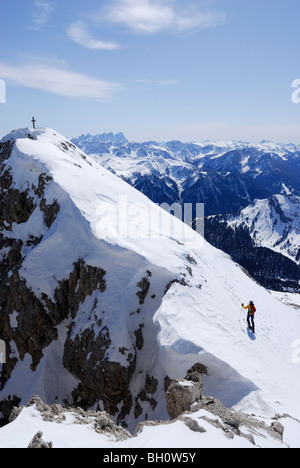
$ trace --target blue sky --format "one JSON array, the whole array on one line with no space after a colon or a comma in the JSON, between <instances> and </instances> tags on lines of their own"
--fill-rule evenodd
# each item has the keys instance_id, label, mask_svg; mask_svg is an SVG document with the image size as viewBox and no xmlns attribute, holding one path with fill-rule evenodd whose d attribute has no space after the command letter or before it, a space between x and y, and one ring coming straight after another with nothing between
<instances>
[{"instance_id":1,"label":"blue sky","mask_svg":"<svg viewBox=\"0 0 300 468\"><path fill-rule=\"evenodd\" d=\"M37 120L37 125L51 127L69 137L83 133L124 132L128 139L137 141L178 139L184 141L231 139L254 141L268 139L276 141L300 143L300 105L292 101L292 82L300 78L299 41L300 0L85 0L0 0L0 78L6 82L6 104L0 103L0 137L17 127L28 127L33 114Z\"/></svg>"}]
</instances>

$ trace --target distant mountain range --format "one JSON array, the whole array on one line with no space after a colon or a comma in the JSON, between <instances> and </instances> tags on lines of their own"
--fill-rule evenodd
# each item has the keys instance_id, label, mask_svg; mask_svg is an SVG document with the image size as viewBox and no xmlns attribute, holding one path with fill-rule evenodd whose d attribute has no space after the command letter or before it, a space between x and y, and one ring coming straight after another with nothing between
<instances>
[{"instance_id":1,"label":"distant mountain range","mask_svg":"<svg viewBox=\"0 0 300 468\"><path fill-rule=\"evenodd\" d=\"M100 156L102 165L122 178L157 203L205 203L205 215L232 213L244 208L257 198L264 199L276 194L292 194L300 196L300 146L289 144L277 144L265 141L257 144L232 141L185 143L175 141L160 143L152 141L143 143L128 142L121 132L117 135L109 134L92 136L82 135L71 140L86 153ZM106 135L111 135L109 140Z\"/></svg>"},{"instance_id":2,"label":"distant mountain range","mask_svg":"<svg viewBox=\"0 0 300 468\"><path fill-rule=\"evenodd\" d=\"M162 143L152 141L141 143L129 142L122 134L82 135L71 140L86 153L98 158L103 166L120 177L156 203L193 203L204 203L206 219L205 231L206 239L214 245L228 253L265 286L276 289L300 290L299 258L300 234L299 226L300 174L300 145L288 144L278 144L265 140L259 143L250 143L239 141L228 141L189 143L174 141Z\"/></svg>"}]
</instances>

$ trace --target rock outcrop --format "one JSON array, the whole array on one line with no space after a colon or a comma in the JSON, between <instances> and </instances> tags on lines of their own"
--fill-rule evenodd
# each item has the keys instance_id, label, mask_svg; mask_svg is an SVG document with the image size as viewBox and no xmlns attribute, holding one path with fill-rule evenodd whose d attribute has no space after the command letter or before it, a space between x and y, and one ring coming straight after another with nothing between
<instances>
[{"instance_id":1,"label":"rock outcrop","mask_svg":"<svg viewBox=\"0 0 300 468\"><path fill-rule=\"evenodd\" d=\"M68 413L72 413L74 420L73 424L84 425L90 425L94 431L99 434L104 434L113 436L115 441L121 441L132 437L130 433L125 429L113 423L108 413L103 411L85 411L81 408L75 408L67 407L65 408L58 404L47 405L35 394L26 406L27 407L33 407L37 410L44 421L60 424L64 422ZM34 436L28 447L29 448L54 448L52 442L44 442L42 438L43 433L39 431ZM14 408L9 418L9 422L13 422L20 414L25 407L23 405L22 407Z\"/></svg>"},{"instance_id":2,"label":"rock outcrop","mask_svg":"<svg viewBox=\"0 0 300 468\"><path fill-rule=\"evenodd\" d=\"M178 379L172 380L166 391L166 397L167 409L170 419L175 419L183 413L191 409L192 405L202 400L203 396L202 392L203 386L201 377L202 373L207 373L206 367L199 363L195 365L188 371L185 379Z\"/></svg>"},{"instance_id":3,"label":"rock outcrop","mask_svg":"<svg viewBox=\"0 0 300 468\"><path fill-rule=\"evenodd\" d=\"M52 442L46 442L42 439L43 433L40 431L38 431L36 435L35 435L30 443L27 448L32 449L40 449L38 448L48 449L53 448L53 446Z\"/></svg>"},{"instance_id":4,"label":"rock outcrop","mask_svg":"<svg viewBox=\"0 0 300 468\"><path fill-rule=\"evenodd\" d=\"M270 437L283 444L284 427L280 420L291 417L287 415L276 415L273 419L271 425L267 425L262 419L224 407L220 401L214 398L203 396L197 404L193 404L191 409L182 413L172 420L164 421L150 420L139 423L133 436L124 428L114 423L106 411L85 411L81 408L63 407L58 404L47 405L35 394L26 406L14 407L9 418L9 422L14 422L25 408L32 408L38 412L41 419L46 422L58 424L64 424L70 414L73 419L72 424L87 426L98 434L109 436L116 442L124 441L138 437L145 427L154 427L170 425L178 421L182 422L191 431L201 435L209 432L210 425L225 435L228 439L241 438L245 439L254 446L258 446L256 438L266 439ZM53 442L44 442L42 431L37 431L27 448L55 448ZM67 432L70 423L68 421Z\"/></svg>"},{"instance_id":5,"label":"rock outcrop","mask_svg":"<svg viewBox=\"0 0 300 468\"><path fill-rule=\"evenodd\" d=\"M167 408L171 421L181 420L192 430L199 432L206 432L201 426L201 420L208 422L215 427L223 431L227 438L233 438L236 436L243 437L249 440L251 444L256 445L254 434L267 434L283 442L284 426L279 422L280 416L276 415L270 426L253 416L227 408L218 400L212 397L204 396L202 392L203 386L200 375L206 371L205 367L200 364L196 364L193 368L189 370L185 379L176 379L171 382L166 392ZM198 422L189 416L200 410L205 410L205 412L211 414L211 417L206 414L200 417ZM143 424L140 424L136 432L142 431Z\"/></svg>"}]
</instances>

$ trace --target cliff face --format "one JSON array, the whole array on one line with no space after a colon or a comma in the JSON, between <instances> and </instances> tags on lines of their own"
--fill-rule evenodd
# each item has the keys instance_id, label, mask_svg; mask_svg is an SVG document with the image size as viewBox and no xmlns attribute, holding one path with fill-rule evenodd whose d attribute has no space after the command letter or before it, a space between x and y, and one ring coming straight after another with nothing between
<instances>
[{"instance_id":1,"label":"cliff face","mask_svg":"<svg viewBox=\"0 0 300 468\"><path fill-rule=\"evenodd\" d=\"M59 323L59 318L46 313L42 303L28 287L25 280L21 278L19 272L24 259L24 250L29 251L35 247L41 242L43 235L39 237L30 234L26 239L19 233L14 232L14 227L25 225L31 217L36 209L40 210L45 228L50 228L59 210L57 200L48 206L44 196L45 186L53 180L45 174L39 174L38 185L33 187L27 187L20 191L15 185L11 168L6 162L10 157L15 142L11 139L0 146L1 167L0 200L1 223L0 234L1 259L0 270L1 287L0 296L1 310L0 321L1 337L7 345L7 362L1 374L1 384L2 388L10 377L17 361L17 357L10 357L14 342L16 344L21 360L28 352L32 357L31 369L35 369L40 360L42 348L47 346L57 335L54 328L55 322ZM13 324L11 318L18 315L17 323Z\"/></svg>"}]
</instances>

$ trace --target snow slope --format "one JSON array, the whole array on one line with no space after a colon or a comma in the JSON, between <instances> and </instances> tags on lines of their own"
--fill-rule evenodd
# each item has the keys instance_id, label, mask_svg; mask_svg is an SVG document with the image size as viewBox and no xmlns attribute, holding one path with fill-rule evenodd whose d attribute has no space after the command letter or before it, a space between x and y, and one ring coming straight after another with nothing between
<instances>
[{"instance_id":1,"label":"snow slope","mask_svg":"<svg viewBox=\"0 0 300 468\"><path fill-rule=\"evenodd\" d=\"M12 170L15 187L24 189L36 184L40 173L50 174L53 180L47 189L47 200L58 199L60 210L56 220L47 232L37 209L27 222L20 225L14 224L12 232L4 234L26 238L30 234L45 235L41 243L33 249L23 248L24 259L20 273L34 293L41 298L42 292L52 298L58 280L62 280L71 271L73 262L80 257L89 265L104 268L107 272L107 290L98 298L107 311L106 320L112 343L105 356L108 361L125 363L125 357L117 348L130 346L129 329L132 311L137 305L130 294L146 270L151 272L150 291L143 307L143 320L144 346L139 356L130 388L132 396L137 397L146 370L158 379L184 377L191 365L200 362L208 367L208 376L204 376L204 394L216 397L224 404L265 418L287 413L300 420L300 404L298 396L300 390L299 363L293 360L294 344L300 337L300 314L280 301L246 275L228 256L214 248L187 226L172 218L140 193L101 166L100 162L67 143L65 138L51 129L21 129L5 137L1 142L16 139L12 155L4 164ZM19 392L24 405L35 392L50 402L57 393L61 402L74 388L77 380L63 368L61 357L69 320L58 325L58 338L43 351L43 357L34 372L30 368L31 359L28 354L18 362L10 379L0 393L0 399ZM90 326L91 315L86 314L96 297L91 295L79 308L73 333L79 335ZM244 312L240 304L253 298L257 308L256 324L257 332L255 336L247 331ZM160 381L156 396L159 405L150 413L151 419L167 419L163 393L163 382ZM140 444L152 443L150 428ZM127 421L130 426L134 424L132 412ZM175 280L166 292L165 287L167 283ZM5 434L10 430L8 426L0 430Z\"/></svg>"}]
</instances>

